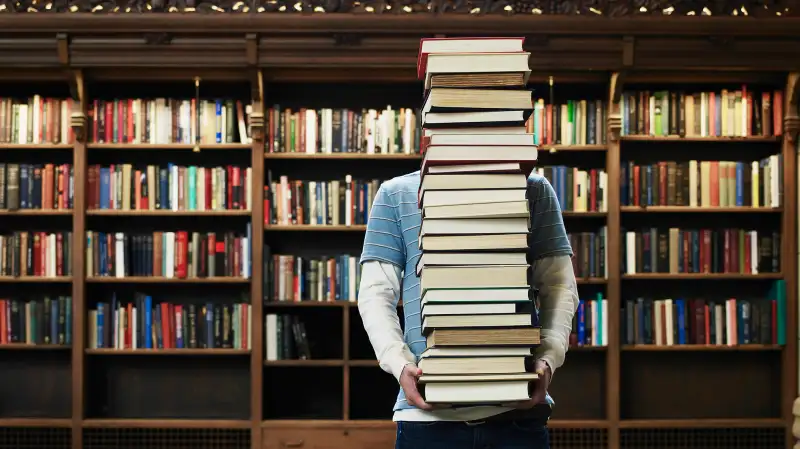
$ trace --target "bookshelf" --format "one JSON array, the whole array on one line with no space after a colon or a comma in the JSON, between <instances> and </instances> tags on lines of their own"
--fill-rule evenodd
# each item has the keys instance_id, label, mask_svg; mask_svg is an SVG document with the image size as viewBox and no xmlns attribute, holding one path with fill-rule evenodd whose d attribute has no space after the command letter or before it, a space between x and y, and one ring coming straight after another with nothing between
<instances>
[{"instance_id":1,"label":"bookshelf","mask_svg":"<svg viewBox=\"0 0 800 449\"><path fill-rule=\"evenodd\" d=\"M40 95L73 100L69 128L77 138L69 143L0 144L2 162L29 163L34 158L72 165L76 179L85 179L92 165L124 164L235 165L251 168L252 201L249 209L193 211L91 209L86 183L75 182L71 210L0 210L5 231L45 228L85 236L87 231L242 230L250 224L252 273L247 277L186 278L93 276L87 269L84 239L73 240L71 275L43 277L0 277L2 295L60 295L72 297L72 337L70 345L0 345L0 377L0 449L33 447L44 442L51 448L198 447L212 449L311 447L391 447L395 435L390 412L396 383L376 365L354 302L263 302L274 298L264 284L265 242L274 254L318 256L359 255L365 225L265 224L262 194L268 176L299 180L387 179L416 169L421 158L414 154L314 154L269 152L269 108L399 108L416 106L421 92L413 73L419 37L437 34L528 34L536 98L553 98L556 102L581 99L602 100L606 138L601 144L542 144L541 165L604 170L608 178L606 204L602 210L563 212L567 230L574 235L606 229L607 275L579 277L580 298L608 301L607 338L602 345L572 347L551 388L558 406L550 426L554 449L700 449L791 448L791 405L797 394L797 249L796 138L798 127L796 53L784 40L797 35L798 19L730 18L594 20L570 16L458 17L449 12L435 20L423 14L383 15L199 14L64 14L0 14L0 28L19 32L26 45L2 47L0 75L0 97ZM250 348L118 349L92 347L88 313L111 293L147 292L160 301L192 295L246 298L251 313ZM780 279L786 281L786 344L680 345L626 344L620 308L625 300L654 294L740 295L762 298L770 285ZM653 137L624 133L619 101L625 92L658 89L716 90L744 84L783 91L783 135L750 137ZM650 163L675 160L755 160L775 154L783 155L779 207L632 206L621 201L623 162ZM194 99L198 77L200 97L232 99L252 106L249 143L94 143L88 112L94 101L123 96ZM704 227L778 230L782 236L779 271L754 273L622 273L624 230L656 226L696 229ZM311 360L268 359L263 321L266 314L289 314L302 318L311 344ZM733 45L709 32L748 35L748 45ZM201 29L215 35L215 46L195 33ZM167 26L171 34L154 36L152 30Z\"/></svg>"}]
</instances>

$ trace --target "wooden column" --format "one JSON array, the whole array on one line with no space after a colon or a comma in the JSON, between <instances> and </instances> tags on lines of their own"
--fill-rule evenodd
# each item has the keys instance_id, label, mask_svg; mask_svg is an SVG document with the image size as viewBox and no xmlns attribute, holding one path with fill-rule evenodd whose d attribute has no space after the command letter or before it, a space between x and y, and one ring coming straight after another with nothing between
<instances>
[{"instance_id":1,"label":"wooden column","mask_svg":"<svg viewBox=\"0 0 800 449\"><path fill-rule=\"evenodd\" d=\"M797 215L798 211L797 198L797 141L800 128L800 117L798 117L798 89L800 89L800 73L792 72L788 76L784 100L784 137L782 145L783 169L783 197L781 269L786 289L786 345L783 349L782 359L781 412L786 424L786 449L792 449L795 443L792 428L794 418L792 410L794 401L798 394L798 346L797 342L798 310L797 302L798 296L798 243Z\"/></svg>"},{"instance_id":2,"label":"wooden column","mask_svg":"<svg viewBox=\"0 0 800 449\"><path fill-rule=\"evenodd\" d=\"M606 171L608 176L607 227L607 240L606 245L608 274L606 288L609 314L607 318L608 332L606 367L606 419L608 423L608 449L619 449L620 393L620 348L619 339L620 313L620 237L621 230L620 221L620 139L622 121L619 103L622 87L621 73L613 73L610 82L606 161Z\"/></svg>"}]
</instances>

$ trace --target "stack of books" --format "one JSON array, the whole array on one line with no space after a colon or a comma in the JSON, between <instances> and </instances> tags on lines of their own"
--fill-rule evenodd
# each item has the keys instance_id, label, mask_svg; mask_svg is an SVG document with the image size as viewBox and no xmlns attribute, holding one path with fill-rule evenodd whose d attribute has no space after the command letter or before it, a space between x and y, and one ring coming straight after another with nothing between
<instances>
[{"instance_id":1,"label":"stack of books","mask_svg":"<svg viewBox=\"0 0 800 449\"><path fill-rule=\"evenodd\" d=\"M434 404L467 405L494 404L527 400L537 376L532 371L534 348L540 343L540 332L530 283L530 268L527 257L530 225L527 178L538 156L533 134L526 133L525 124L532 111L531 92L525 89L530 72L528 65L529 53L523 51L523 38L422 39L417 74L425 83L425 97L421 112L424 155L418 199L423 218L419 238L420 256L416 269L421 284L422 330L428 345L419 363L421 371L420 390L426 402Z\"/></svg>"}]
</instances>

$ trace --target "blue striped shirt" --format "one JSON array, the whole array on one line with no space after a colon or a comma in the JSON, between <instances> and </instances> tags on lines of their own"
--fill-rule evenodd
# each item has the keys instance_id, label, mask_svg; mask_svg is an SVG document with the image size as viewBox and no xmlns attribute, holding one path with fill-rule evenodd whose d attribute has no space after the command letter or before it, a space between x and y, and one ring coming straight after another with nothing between
<instances>
[{"instance_id":1,"label":"blue striped shirt","mask_svg":"<svg viewBox=\"0 0 800 449\"><path fill-rule=\"evenodd\" d=\"M417 246L421 222L421 212L417 204L417 195L420 183L420 172L417 172L397 177L382 184L377 193L372 205L360 262L379 261L393 264L404 270L402 285L403 308L405 325L404 340L417 359L426 348L426 342L421 330L420 283L415 267L421 253ZM544 177L532 173L528 180L528 196L531 214L531 235L530 244L531 260L553 256L573 254L566 234L558 201L551 185ZM413 407L407 404L401 389L394 407L395 411Z\"/></svg>"}]
</instances>

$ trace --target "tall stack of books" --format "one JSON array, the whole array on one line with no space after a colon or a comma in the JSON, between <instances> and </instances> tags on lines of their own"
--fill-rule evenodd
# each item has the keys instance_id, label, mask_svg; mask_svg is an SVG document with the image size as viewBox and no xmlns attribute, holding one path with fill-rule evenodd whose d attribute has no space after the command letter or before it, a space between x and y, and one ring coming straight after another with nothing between
<instances>
[{"instance_id":1,"label":"tall stack of books","mask_svg":"<svg viewBox=\"0 0 800 449\"><path fill-rule=\"evenodd\" d=\"M533 134L526 133L525 124L532 111L531 92L525 89L529 75L529 53L523 51L523 38L460 38L456 39L422 39L417 72L425 84L425 97L421 112L424 155L418 201L423 216L419 244L422 253L416 268L421 283L422 329L428 343L419 364L421 392L427 403L452 405L493 404L527 400L537 375L532 372L533 351L541 340L529 274L528 254L530 221L526 179L538 157Z\"/></svg>"}]
</instances>

